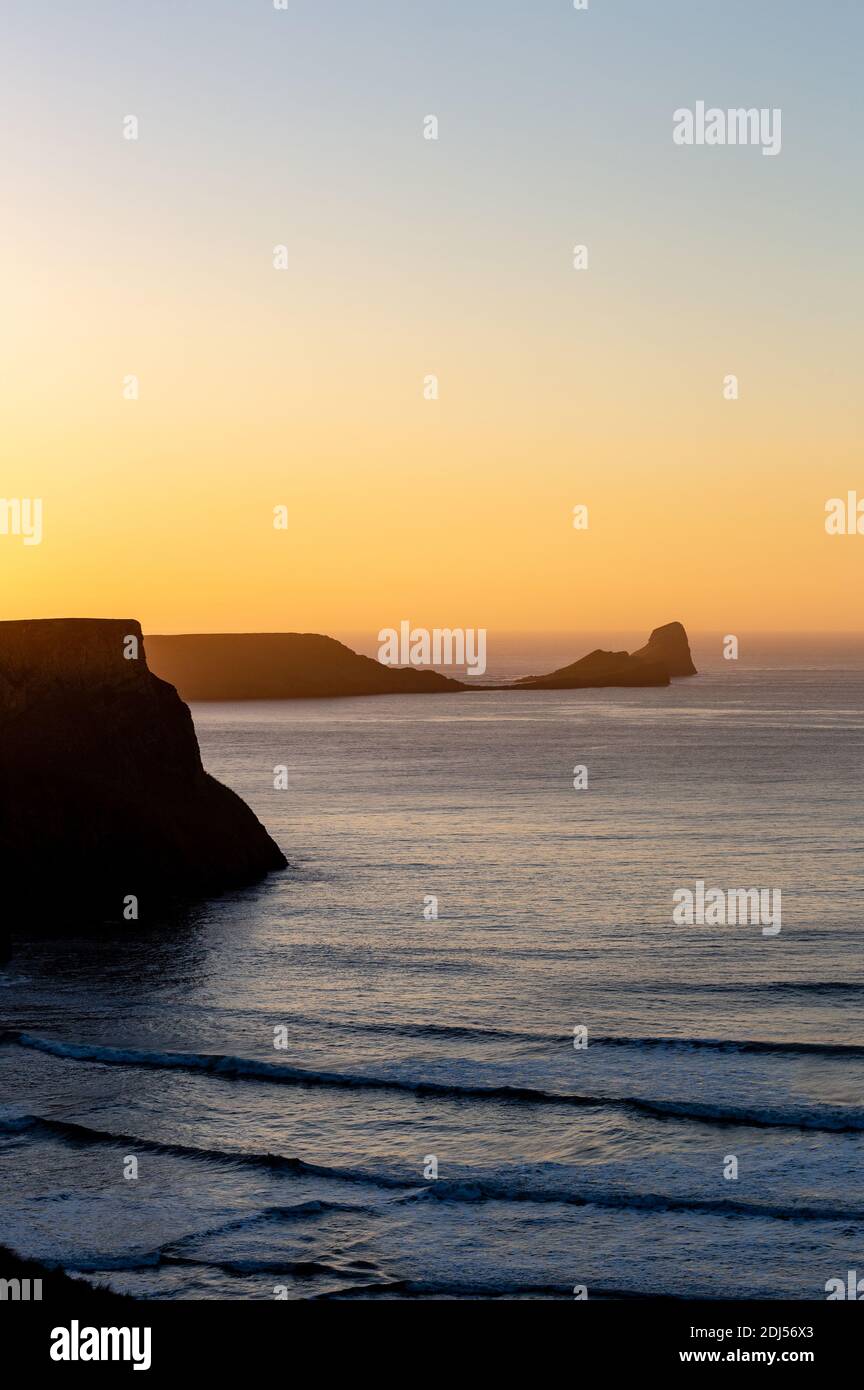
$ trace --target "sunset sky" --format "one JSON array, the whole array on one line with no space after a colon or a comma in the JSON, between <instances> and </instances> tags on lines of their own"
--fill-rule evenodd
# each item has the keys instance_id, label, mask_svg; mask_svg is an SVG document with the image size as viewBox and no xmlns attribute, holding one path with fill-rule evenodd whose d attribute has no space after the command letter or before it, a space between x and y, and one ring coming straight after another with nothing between
<instances>
[{"instance_id":1,"label":"sunset sky","mask_svg":"<svg viewBox=\"0 0 864 1390\"><path fill-rule=\"evenodd\" d=\"M137 616L147 632L376 629L400 622L528 630L641 629L677 617L693 629L860 629L864 538L825 535L825 499L864 489L862 453L862 217L860 67L864 26L861 0L591 0L587 13L559 0L293 0L280 12L268 0L8 1L3 7L0 263L0 497L43 498L43 544L0 535L1 617ZM782 108L782 153L766 159L758 148L678 148L672 142L673 110L697 103ZM573 244L588 244L589 270L572 269ZM589 506L589 531L572 529L572 508ZM726 374L740 377L740 400L723 399ZM139 376L140 400L122 398L126 375ZM424 400L423 380L438 375L440 400ZM438 142L422 138L427 114L439 118ZM138 141L122 138L127 114L140 120ZM274 506L288 506L288 530L273 529ZM272 268L277 244L288 246L288 270Z\"/></svg>"}]
</instances>

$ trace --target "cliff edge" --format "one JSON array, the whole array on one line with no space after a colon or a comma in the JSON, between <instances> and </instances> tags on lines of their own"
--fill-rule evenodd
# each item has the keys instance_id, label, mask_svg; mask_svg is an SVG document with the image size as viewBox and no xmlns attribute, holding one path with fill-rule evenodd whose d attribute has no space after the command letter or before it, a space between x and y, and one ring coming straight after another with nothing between
<instances>
[{"instance_id":1,"label":"cliff edge","mask_svg":"<svg viewBox=\"0 0 864 1390\"><path fill-rule=\"evenodd\" d=\"M69 926L123 920L126 898L136 897L142 919L157 902L170 898L204 896L250 883L287 864L283 855L250 808L238 796L204 771L190 711L174 688L149 671L140 626L135 620L56 619L0 623L0 869L4 886L7 931L24 934L30 926L55 926L60 934Z\"/></svg>"}]
</instances>

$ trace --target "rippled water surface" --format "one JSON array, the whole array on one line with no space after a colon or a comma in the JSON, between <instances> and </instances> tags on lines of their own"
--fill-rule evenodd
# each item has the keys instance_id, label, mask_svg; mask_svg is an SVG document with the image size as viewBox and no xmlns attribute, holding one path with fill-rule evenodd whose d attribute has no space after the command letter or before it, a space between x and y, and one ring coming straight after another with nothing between
<instances>
[{"instance_id":1,"label":"rippled water surface","mask_svg":"<svg viewBox=\"0 0 864 1390\"><path fill-rule=\"evenodd\" d=\"M0 1242L145 1297L418 1296L444 1293L567 1296L582 1283L593 1297L665 1293L696 1297L824 1297L825 1281L860 1263L864 1206L864 972L861 945L861 788L864 673L778 670L707 674L664 690L504 693L194 707L206 767L251 803L291 860L289 871L143 933L22 948L1 975ZM779 887L783 931L770 938L757 926L672 926L672 893L701 879L711 887ZM588 766L588 790L573 790L575 765ZM276 766L288 767L287 790L273 790ZM574 1028L587 1028L588 1047L574 1049ZM438 920L423 917L434 894Z\"/></svg>"}]
</instances>

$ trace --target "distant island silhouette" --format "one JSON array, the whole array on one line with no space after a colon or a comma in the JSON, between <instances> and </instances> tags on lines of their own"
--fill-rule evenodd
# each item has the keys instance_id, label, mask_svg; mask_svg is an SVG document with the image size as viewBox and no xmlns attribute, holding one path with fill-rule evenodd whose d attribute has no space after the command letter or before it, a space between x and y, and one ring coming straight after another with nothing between
<instances>
[{"instance_id":1,"label":"distant island silhouette","mask_svg":"<svg viewBox=\"0 0 864 1390\"><path fill-rule=\"evenodd\" d=\"M646 645L632 653L597 649L579 660L544 676L526 677L516 683L518 688L555 689L593 688L611 686L668 686L672 677L685 677L697 674L685 629L678 621L653 630Z\"/></svg>"},{"instance_id":2,"label":"distant island silhouette","mask_svg":"<svg viewBox=\"0 0 864 1390\"><path fill-rule=\"evenodd\" d=\"M152 671L175 686L186 701L224 701L328 698L367 695L456 693L494 689L577 689L622 686L666 686L671 678L696 674L685 629L679 621L655 629L644 647L633 653L598 650L548 675L530 676L506 686L458 680L424 668L388 666L355 652L336 639L322 635L301 633L150 635L146 640Z\"/></svg>"}]
</instances>

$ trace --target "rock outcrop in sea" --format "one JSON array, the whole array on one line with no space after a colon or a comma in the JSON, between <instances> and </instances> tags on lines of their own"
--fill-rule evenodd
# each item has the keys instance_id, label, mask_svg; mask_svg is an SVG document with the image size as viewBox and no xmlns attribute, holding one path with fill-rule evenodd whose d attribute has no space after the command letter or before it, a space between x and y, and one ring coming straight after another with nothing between
<instances>
[{"instance_id":1,"label":"rock outcrop in sea","mask_svg":"<svg viewBox=\"0 0 864 1390\"><path fill-rule=\"evenodd\" d=\"M617 686L669 686L671 677L696 675L685 629L678 621L653 630L646 645L629 655L626 651L607 651L599 648L577 661L546 675L527 677L517 683L517 688L556 689L598 688Z\"/></svg>"},{"instance_id":2,"label":"rock outcrop in sea","mask_svg":"<svg viewBox=\"0 0 864 1390\"><path fill-rule=\"evenodd\" d=\"M670 684L670 674L663 665L637 660L625 651L609 651L598 649L569 665L546 675L528 677L517 682L518 688L553 689L598 688L613 686L666 686Z\"/></svg>"},{"instance_id":3,"label":"rock outcrop in sea","mask_svg":"<svg viewBox=\"0 0 864 1390\"><path fill-rule=\"evenodd\" d=\"M672 622L652 631L647 644L632 654L632 659L653 665L658 664L666 669L671 677L685 677L698 674L693 662L685 627L679 622Z\"/></svg>"},{"instance_id":4,"label":"rock outcrop in sea","mask_svg":"<svg viewBox=\"0 0 864 1390\"><path fill-rule=\"evenodd\" d=\"M286 865L285 857L245 801L204 771L190 712L174 688L148 670L140 624L132 620L58 619L0 622L0 871L4 888L5 930L14 934L39 926L62 934L76 926L131 919L123 910L129 896L136 899L142 920L163 900L198 898L248 884Z\"/></svg>"}]
</instances>

